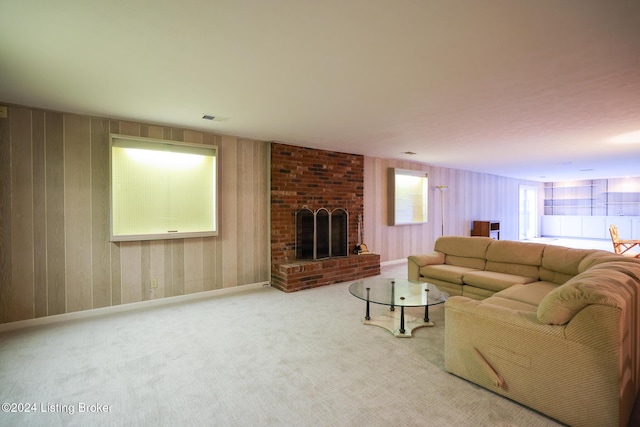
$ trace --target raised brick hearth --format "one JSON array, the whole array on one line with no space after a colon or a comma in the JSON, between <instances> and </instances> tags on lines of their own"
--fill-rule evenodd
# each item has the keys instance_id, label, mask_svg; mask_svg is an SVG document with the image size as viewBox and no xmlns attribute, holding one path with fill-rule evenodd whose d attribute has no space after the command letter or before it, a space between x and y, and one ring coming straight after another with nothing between
<instances>
[{"instance_id":1,"label":"raised brick hearth","mask_svg":"<svg viewBox=\"0 0 640 427\"><path fill-rule=\"evenodd\" d=\"M301 261L289 263L276 263L272 272L272 286L286 292L291 292L336 283L353 280L380 274L380 254L364 254L362 255L354 255L344 258L335 258L313 261Z\"/></svg>"},{"instance_id":2,"label":"raised brick hearth","mask_svg":"<svg viewBox=\"0 0 640 427\"><path fill-rule=\"evenodd\" d=\"M335 209L346 209L349 215L348 248L351 254L358 241L358 215L363 215L364 177L364 156L324 151L275 143L271 145L271 221L272 237L271 241L272 267L271 285L285 292L289 292L372 276L380 274L380 258L378 254L355 255L312 261L295 259L295 212L304 206L314 211L320 208L325 208L331 211Z\"/></svg>"}]
</instances>

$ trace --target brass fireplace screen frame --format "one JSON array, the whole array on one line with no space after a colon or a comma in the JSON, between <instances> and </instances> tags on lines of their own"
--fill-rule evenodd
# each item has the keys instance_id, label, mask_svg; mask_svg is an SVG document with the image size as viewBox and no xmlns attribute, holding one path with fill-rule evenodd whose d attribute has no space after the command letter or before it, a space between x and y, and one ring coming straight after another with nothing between
<instances>
[{"instance_id":1,"label":"brass fireplace screen frame","mask_svg":"<svg viewBox=\"0 0 640 427\"><path fill-rule=\"evenodd\" d=\"M340 208L330 211L324 207L313 211L306 206L304 206L295 213L296 233L295 249L296 259L310 259L315 260L336 257L347 257L349 244L348 239L348 210Z\"/></svg>"}]
</instances>

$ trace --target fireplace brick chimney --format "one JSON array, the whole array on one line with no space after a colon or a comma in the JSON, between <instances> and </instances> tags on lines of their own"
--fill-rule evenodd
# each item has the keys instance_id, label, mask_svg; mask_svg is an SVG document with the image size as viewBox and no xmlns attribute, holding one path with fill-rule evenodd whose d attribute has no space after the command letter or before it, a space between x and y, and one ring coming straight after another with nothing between
<instances>
[{"instance_id":1,"label":"fireplace brick chimney","mask_svg":"<svg viewBox=\"0 0 640 427\"><path fill-rule=\"evenodd\" d=\"M295 213L305 205L313 211L322 208L332 211L336 209L346 209L349 219L348 230L349 254L359 242L357 222L358 215L363 215L364 179L364 157L360 155L332 152L276 143L271 143L271 224L272 232L271 243L272 285L284 291L289 291L319 286L379 274L379 254L351 255L339 262L329 259L331 266L322 261L296 263L296 254ZM286 270L296 274L297 284L290 286L283 280ZM308 271L309 279L305 279L303 272Z\"/></svg>"}]
</instances>

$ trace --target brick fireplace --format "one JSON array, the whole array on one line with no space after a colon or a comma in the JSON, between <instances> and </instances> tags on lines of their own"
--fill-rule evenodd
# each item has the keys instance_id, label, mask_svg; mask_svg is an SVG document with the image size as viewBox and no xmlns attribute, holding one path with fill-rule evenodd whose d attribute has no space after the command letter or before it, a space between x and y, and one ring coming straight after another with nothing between
<instances>
[{"instance_id":1,"label":"brick fireplace","mask_svg":"<svg viewBox=\"0 0 640 427\"><path fill-rule=\"evenodd\" d=\"M353 255L353 251L358 241L358 216L363 214L364 178L364 158L360 155L346 154L273 143L271 149L271 225L272 233L271 244L272 262L271 285L285 292L289 292L377 275L380 271L380 256L376 254ZM296 222L295 213L304 207L311 210L326 209L330 211L345 209L348 213L348 256L315 260L301 260L296 258Z\"/></svg>"}]
</instances>

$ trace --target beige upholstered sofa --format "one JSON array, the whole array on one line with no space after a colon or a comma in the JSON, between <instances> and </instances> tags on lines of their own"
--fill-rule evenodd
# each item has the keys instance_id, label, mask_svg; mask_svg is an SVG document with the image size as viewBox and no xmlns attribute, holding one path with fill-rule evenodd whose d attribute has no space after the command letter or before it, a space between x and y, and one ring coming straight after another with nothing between
<instances>
[{"instance_id":1,"label":"beige upholstered sofa","mask_svg":"<svg viewBox=\"0 0 640 427\"><path fill-rule=\"evenodd\" d=\"M511 241L498 241L487 238L447 236L436 240L434 253L409 256L408 267L409 279L431 282L453 295L445 302L445 370L572 426L626 426L640 388L640 261L603 251L574 249L557 246Z\"/></svg>"}]
</instances>

